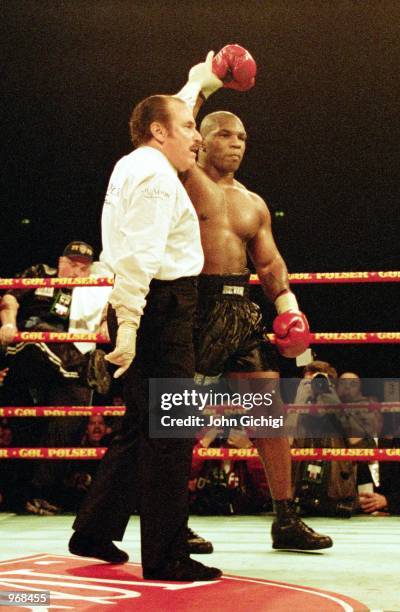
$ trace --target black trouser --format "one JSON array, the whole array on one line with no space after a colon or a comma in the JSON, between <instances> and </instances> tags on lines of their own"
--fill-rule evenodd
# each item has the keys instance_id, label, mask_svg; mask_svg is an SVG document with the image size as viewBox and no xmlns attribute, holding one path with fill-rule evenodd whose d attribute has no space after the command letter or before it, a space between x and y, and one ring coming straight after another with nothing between
<instances>
[{"instance_id":1,"label":"black trouser","mask_svg":"<svg viewBox=\"0 0 400 612\"><path fill-rule=\"evenodd\" d=\"M28 386L47 389L47 385L54 385L61 382L85 382L88 357L88 353L83 354L71 343L53 343L49 345L43 342L36 343L26 342L22 342L9 346L7 350L7 364L17 377Z\"/></svg>"},{"instance_id":2,"label":"black trouser","mask_svg":"<svg viewBox=\"0 0 400 612\"><path fill-rule=\"evenodd\" d=\"M188 515L188 483L191 461L193 441L185 439L149 439L148 378L192 378L194 374L193 323L197 295L196 280L192 278L183 278L175 281L152 281L137 337L137 354L125 377L124 392L126 411L120 434L116 436L102 461L95 480L73 526L77 531L94 537L120 541L123 537L132 509L136 506L140 513L141 531L142 566L147 570L161 567L184 552L186 541L185 529ZM108 321L111 337L115 339L117 324L114 310L109 306Z\"/></svg>"}]
</instances>

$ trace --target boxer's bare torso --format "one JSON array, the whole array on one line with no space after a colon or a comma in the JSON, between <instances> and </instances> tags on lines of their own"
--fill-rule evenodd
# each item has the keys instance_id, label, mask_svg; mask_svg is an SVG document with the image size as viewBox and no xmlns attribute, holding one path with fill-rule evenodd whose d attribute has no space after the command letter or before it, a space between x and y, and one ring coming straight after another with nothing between
<instances>
[{"instance_id":1,"label":"boxer's bare torso","mask_svg":"<svg viewBox=\"0 0 400 612\"><path fill-rule=\"evenodd\" d=\"M233 178L222 179L217 182L208 177L204 169L198 168L186 179L185 186L197 212L200 224L202 244L205 256L205 264L202 272L209 274L227 274L242 273L246 270L247 256L247 246L256 235L262 224L265 213L265 205L259 197L249 192L246 188Z\"/></svg>"},{"instance_id":2,"label":"boxer's bare torso","mask_svg":"<svg viewBox=\"0 0 400 612\"><path fill-rule=\"evenodd\" d=\"M249 190L234 178L235 171L239 168L245 149L246 134L242 122L236 117L228 113L211 126L204 136L204 150L200 153L198 166L191 170L182 180L199 217L202 243L205 256L204 274L238 274L246 272L248 254L251 258L267 295L272 299L287 287L287 270L273 239L270 214L263 199Z\"/></svg>"}]
</instances>

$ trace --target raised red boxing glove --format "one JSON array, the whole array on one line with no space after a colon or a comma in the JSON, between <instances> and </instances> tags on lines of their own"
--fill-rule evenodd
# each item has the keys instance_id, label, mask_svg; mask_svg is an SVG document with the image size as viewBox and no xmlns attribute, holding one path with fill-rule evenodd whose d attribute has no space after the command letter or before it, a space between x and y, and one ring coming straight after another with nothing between
<instances>
[{"instance_id":1,"label":"raised red boxing glove","mask_svg":"<svg viewBox=\"0 0 400 612\"><path fill-rule=\"evenodd\" d=\"M275 334L275 339L276 345L279 351L284 357L295 358L304 352L308 347L310 343L310 331L308 322L304 314L300 312L288 311L277 315L273 323L273 330Z\"/></svg>"},{"instance_id":2,"label":"raised red boxing glove","mask_svg":"<svg viewBox=\"0 0 400 612\"><path fill-rule=\"evenodd\" d=\"M234 89L240 91L246 91L253 87L255 83L255 77L257 69L256 63L254 59L248 51L239 45L235 44L229 44L222 48L215 56L212 61L212 69L215 75L223 81L224 87Z\"/></svg>"}]
</instances>

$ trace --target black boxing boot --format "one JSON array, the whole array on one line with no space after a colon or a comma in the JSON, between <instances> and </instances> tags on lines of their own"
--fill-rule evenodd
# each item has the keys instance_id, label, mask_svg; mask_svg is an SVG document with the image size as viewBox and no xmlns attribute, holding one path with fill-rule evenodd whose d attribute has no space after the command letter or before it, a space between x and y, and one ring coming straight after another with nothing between
<instances>
[{"instance_id":1,"label":"black boxing boot","mask_svg":"<svg viewBox=\"0 0 400 612\"><path fill-rule=\"evenodd\" d=\"M187 550L188 554L211 554L213 551L213 546L211 542L205 539L196 533L189 527L186 528L187 538Z\"/></svg>"},{"instance_id":2,"label":"black boxing boot","mask_svg":"<svg viewBox=\"0 0 400 612\"><path fill-rule=\"evenodd\" d=\"M305 551L314 551L332 547L333 543L331 537L319 534L309 527L300 519L296 513L293 500L273 500L273 507L276 516L271 528L272 542L272 548L280 550Z\"/></svg>"}]
</instances>

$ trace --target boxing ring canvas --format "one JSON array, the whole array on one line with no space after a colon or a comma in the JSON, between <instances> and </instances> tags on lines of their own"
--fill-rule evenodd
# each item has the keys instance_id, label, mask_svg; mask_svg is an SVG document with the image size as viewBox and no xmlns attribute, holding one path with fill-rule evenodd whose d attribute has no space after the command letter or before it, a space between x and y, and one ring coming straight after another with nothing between
<instances>
[{"instance_id":1,"label":"boxing ring canvas","mask_svg":"<svg viewBox=\"0 0 400 612\"><path fill-rule=\"evenodd\" d=\"M400 544L399 519L395 517L360 516L349 519L308 518L311 528L330 533L334 540L334 548L320 553L295 553L271 550L269 533L272 515L217 517L191 517L191 526L213 541L215 552L209 559L224 570L224 577L216 583L164 583L148 581L142 582L139 554L139 522L137 517L131 517L123 547L130 552L132 563L122 566L111 566L95 560L74 557L68 554L67 543L71 530L72 516L37 517L19 516L3 513L0 517L0 533L2 544L0 552L0 591L33 588L53 591L58 596L52 602L71 610L153 610L190 612L195 600L198 611L208 609L265 612L284 612L291 609L357 612L400 609L396 561ZM15 609L47 609L35 607Z\"/></svg>"}]
</instances>

